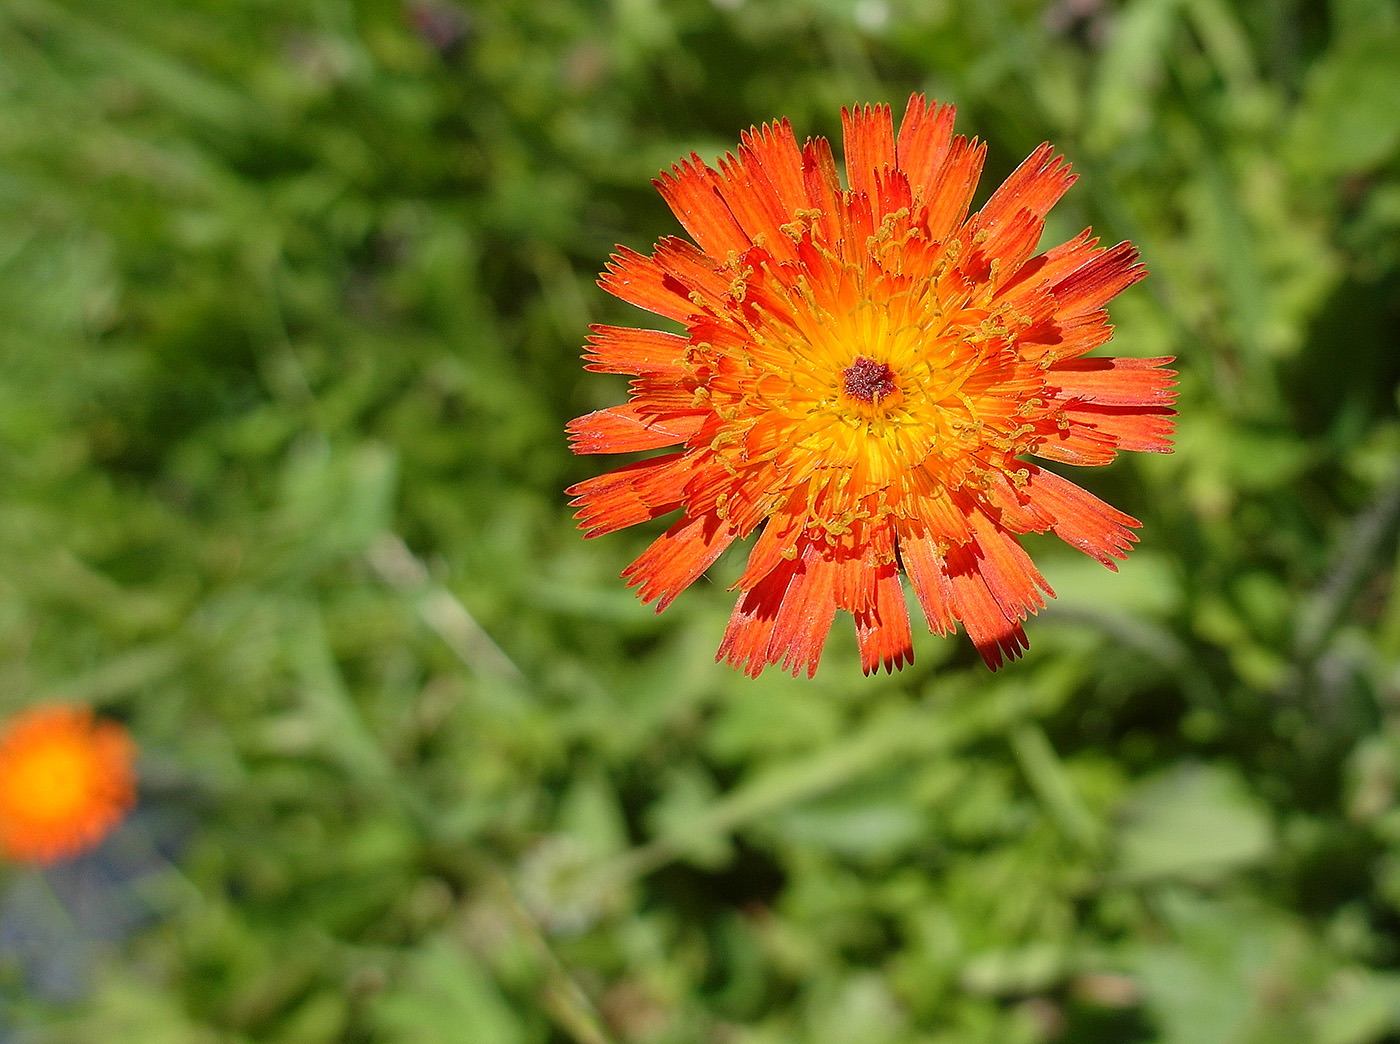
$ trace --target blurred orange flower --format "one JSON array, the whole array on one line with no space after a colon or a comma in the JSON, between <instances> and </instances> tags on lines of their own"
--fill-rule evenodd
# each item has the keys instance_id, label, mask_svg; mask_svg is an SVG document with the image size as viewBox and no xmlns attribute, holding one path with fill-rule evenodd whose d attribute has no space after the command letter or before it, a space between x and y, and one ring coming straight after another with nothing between
<instances>
[{"instance_id":1,"label":"blurred orange flower","mask_svg":"<svg viewBox=\"0 0 1400 1044\"><path fill-rule=\"evenodd\" d=\"M0 733L0 852L14 861L47 864L71 857L96 846L135 804L135 747L125 728L111 721L97 722L89 708L80 706L46 705L24 711L11 719Z\"/></svg>"},{"instance_id":2,"label":"blurred orange flower","mask_svg":"<svg viewBox=\"0 0 1400 1044\"><path fill-rule=\"evenodd\" d=\"M1046 215L1074 181L1067 164L1043 144L970 216L986 147L953 132L954 109L913 96L896 134L888 105L842 111L848 188L842 189L829 143L820 137L799 147L787 120L742 134L738 157L726 155L715 171L692 153L655 184L695 243L668 237L648 256L622 248L599 282L618 298L683 325L684 334L596 325L586 357L589 370L633 375L631 401L575 419L568 430L578 453L618 453L680 447L571 487L583 528L593 537L679 510L681 518L623 573L663 609L733 542L759 530L718 656L754 676L771 662L813 674L837 608L853 613L865 673L913 662L913 648L900 574L905 572L931 629L942 635L961 622L991 669L1027 646L1021 622L1053 593L1017 540L1021 534L1049 531L1110 567L1129 549L1138 522L1025 456L1071 465L1105 465L1121 450L1169 451L1174 397L1170 359L1085 358L1112 335L1104 305L1146 273L1130 243L1103 248L1088 232L1036 255Z\"/></svg>"}]
</instances>

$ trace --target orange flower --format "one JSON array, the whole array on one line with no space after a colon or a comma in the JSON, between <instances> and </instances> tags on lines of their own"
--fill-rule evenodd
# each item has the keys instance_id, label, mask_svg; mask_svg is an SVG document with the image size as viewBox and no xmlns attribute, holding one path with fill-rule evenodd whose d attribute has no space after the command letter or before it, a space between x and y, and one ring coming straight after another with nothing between
<instances>
[{"instance_id":1,"label":"orange flower","mask_svg":"<svg viewBox=\"0 0 1400 1044\"><path fill-rule=\"evenodd\" d=\"M135 804L134 746L126 730L114 722L96 722L87 707L52 705L33 708L14 717L0 734L0 849L9 858L22 862L51 863L95 847Z\"/></svg>"},{"instance_id":2,"label":"orange flower","mask_svg":"<svg viewBox=\"0 0 1400 1044\"><path fill-rule=\"evenodd\" d=\"M591 333L587 369L633 375L631 401L572 420L568 430L576 453L626 452L680 447L572 486L582 527L593 537L679 510L682 516L622 574L663 609L734 541L761 529L737 587L742 592L717 656L755 676L770 662L813 674L837 608L853 613L865 672L912 663L912 641L899 574L905 572L932 630L944 635L960 621L992 670L1028 646L1021 622L1054 595L1017 540L1019 534L1049 531L1109 566L1127 554L1138 522L1025 456L1071 465L1106 465L1120 449L1169 452L1174 394L1170 359L1084 358L1112 336L1104 304L1146 273L1130 243L1101 248L1088 232L1036 256L1045 216L1074 180L1065 161L1043 144L969 217L986 146L952 134L954 109L913 96L896 136L888 105L842 112L849 189L842 190L828 141L818 138L799 147L787 120L748 132L715 171L693 154L655 184L696 244L668 237L648 256L620 247L599 284L623 300L684 325L684 334L599 325Z\"/></svg>"}]
</instances>

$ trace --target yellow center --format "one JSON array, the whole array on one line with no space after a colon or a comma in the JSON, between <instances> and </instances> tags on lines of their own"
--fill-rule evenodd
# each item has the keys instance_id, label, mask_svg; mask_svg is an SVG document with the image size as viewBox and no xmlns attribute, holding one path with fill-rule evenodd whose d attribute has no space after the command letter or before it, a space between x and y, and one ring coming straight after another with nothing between
<instances>
[{"instance_id":1,"label":"yellow center","mask_svg":"<svg viewBox=\"0 0 1400 1044\"><path fill-rule=\"evenodd\" d=\"M923 272L901 273L893 254L888 269L877 263L863 270L843 265L836 280L745 272L753 280L735 300L730 319L743 330L743 345L710 356L704 386L717 415L728 423L711 445L733 474L748 476L753 494L773 498L834 534L855 518L914 510L909 499L960 486L990 468L1016 470L1015 456L1029 450L1027 408L1039 408L1043 374L1018 359L1013 344L1021 318L994 303L987 284L944 284L942 262Z\"/></svg>"},{"instance_id":2,"label":"yellow center","mask_svg":"<svg viewBox=\"0 0 1400 1044\"><path fill-rule=\"evenodd\" d=\"M87 805L91 782L89 762L81 752L67 745L49 744L29 751L12 766L8 775L7 786L11 793L11 804L25 810L32 819L59 821L65 820Z\"/></svg>"}]
</instances>

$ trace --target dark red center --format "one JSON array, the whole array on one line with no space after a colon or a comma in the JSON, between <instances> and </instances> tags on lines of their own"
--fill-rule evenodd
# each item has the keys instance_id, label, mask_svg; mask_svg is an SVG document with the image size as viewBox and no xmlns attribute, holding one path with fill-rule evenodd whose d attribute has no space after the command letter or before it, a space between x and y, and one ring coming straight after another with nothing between
<instances>
[{"instance_id":1,"label":"dark red center","mask_svg":"<svg viewBox=\"0 0 1400 1044\"><path fill-rule=\"evenodd\" d=\"M894 373L887 364L880 363L860 355L844 372L844 390L847 395L867 403L872 403L895 392L896 388Z\"/></svg>"}]
</instances>

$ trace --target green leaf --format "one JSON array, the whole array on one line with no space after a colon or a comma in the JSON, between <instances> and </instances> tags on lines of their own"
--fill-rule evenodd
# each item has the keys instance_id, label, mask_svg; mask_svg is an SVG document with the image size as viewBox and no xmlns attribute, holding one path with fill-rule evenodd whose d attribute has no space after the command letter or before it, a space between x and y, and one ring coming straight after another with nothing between
<instances>
[{"instance_id":1,"label":"green leaf","mask_svg":"<svg viewBox=\"0 0 1400 1044\"><path fill-rule=\"evenodd\" d=\"M466 1032L473 1044L519 1044L532 1039L506 999L477 963L457 945L442 937L417 949L408 963L402 983L384 995L374 1006L374 1020L386 1044L457 1044Z\"/></svg>"},{"instance_id":2,"label":"green leaf","mask_svg":"<svg viewBox=\"0 0 1400 1044\"><path fill-rule=\"evenodd\" d=\"M1341 38L1310 71L1303 98L1290 131L1289 147L1294 163L1302 170L1332 175L1370 170L1388 160L1400 145L1400 39L1400 26L1394 22L1372 27L1367 32Z\"/></svg>"},{"instance_id":3,"label":"green leaf","mask_svg":"<svg viewBox=\"0 0 1400 1044\"><path fill-rule=\"evenodd\" d=\"M1127 801L1118 835L1117 874L1130 881L1172 878L1201 882L1215 881L1232 870L1258 862L1269 854L1273 846L1273 832L1267 812L1232 769L1215 765L1185 764L1148 781Z\"/></svg>"}]
</instances>

